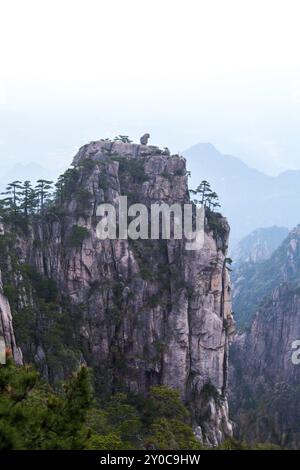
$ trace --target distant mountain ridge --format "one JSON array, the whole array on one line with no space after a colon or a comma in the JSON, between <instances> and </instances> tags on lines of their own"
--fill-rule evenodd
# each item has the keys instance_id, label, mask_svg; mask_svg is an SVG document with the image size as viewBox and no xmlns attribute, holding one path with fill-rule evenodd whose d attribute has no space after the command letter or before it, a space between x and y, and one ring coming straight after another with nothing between
<instances>
[{"instance_id":1,"label":"distant mountain ridge","mask_svg":"<svg viewBox=\"0 0 300 470\"><path fill-rule=\"evenodd\" d=\"M43 178L44 179L55 180L59 174L59 170L53 170L46 168L39 164L34 162L29 162L31 163L25 164L19 163L14 165L10 170L3 175L0 175L0 192L5 190L6 186L11 182L17 180L23 181L28 180L34 183L39 179Z\"/></svg>"},{"instance_id":2,"label":"distant mountain ridge","mask_svg":"<svg viewBox=\"0 0 300 470\"><path fill-rule=\"evenodd\" d=\"M232 230L232 245L251 232L260 227L269 227L274 225L285 226L290 229L297 225L300 219L300 210L298 201L300 200L300 171L296 170L286 171L278 176L270 176L248 166L238 158L220 153L211 143L200 143L182 152L187 160L187 166L191 174L189 186L193 188L197 186L201 180L206 179L210 182L213 189L219 195L223 213L227 216Z\"/></svg>"},{"instance_id":3,"label":"distant mountain ridge","mask_svg":"<svg viewBox=\"0 0 300 470\"><path fill-rule=\"evenodd\" d=\"M233 260L231 277L232 283L233 303L233 307L238 326L243 327L248 326L251 322L256 309L263 297L262 293L258 299L254 296L262 290L275 277L277 270L272 275L272 263L273 255L279 248L288 239L289 231L286 227L282 227L272 226L274 227L261 228L254 231L240 241L230 255ZM260 273L264 271L269 264L267 260L271 260L271 268L266 283ZM249 301L253 301L253 305Z\"/></svg>"},{"instance_id":4,"label":"distant mountain ridge","mask_svg":"<svg viewBox=\"0 0 300 470\"><path fill-rule=\"evenodd\" d=\"M291 285L299 283L300 275L300 227L299 225L291 231L288 236L283 242L275 251L269 259L255 263L246 263L236 269L237 271L233 270L233 305L235 314L235 318L239 326L249 326L263 300L272 294L272 290L284 283Z\"/></svg>"},{"instance_id":5,"label":"distant mountain ridge","mask_svg":"<svg viewBox=\"0 0 300 470\"><path fill-rule=\"evenodd\" d=\"M272 226L273 227L260 228L255 230L241 240L231 254L235 265L240 265L246 263L255 263L269 259L273 253L280 245L287 236L289 232L288 228L284 227Z\"/></svg>"}]
</instances>

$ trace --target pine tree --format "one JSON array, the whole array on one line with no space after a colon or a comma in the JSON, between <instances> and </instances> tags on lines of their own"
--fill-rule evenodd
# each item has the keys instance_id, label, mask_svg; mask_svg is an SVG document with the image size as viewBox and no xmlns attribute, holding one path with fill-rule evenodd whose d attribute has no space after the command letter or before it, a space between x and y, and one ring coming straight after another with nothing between
<instances>
[{"instance_id":1,"label":"pine tree","mask_svg":"<svg viewBox=\"0 0 300 470\"><path fill-rule=\"evenodd\" d=\"M78 178L78 170L75 168L69 168L69 169L65 171L62 175L59 176L57 181L55 185L55 199L59 206L62 206L63 202L68 195L69 194L74 190L76 189L76 185Z\"/></svg>"},{"instance_id":2,"label":"pine tree","mask_svg":"<svg viewBox=\"0 0 300 470\"><path fill-rule=\"evenodd\" d=\"M218 207L221 207L219 203L219 199L217 193L215 192L211 192L208 196L207 201L208 199L208 208L211 209L209 210L214 209Z\"/></svg>"},{"instance_id":3,"label":"pine tree","mask_svg":"<svg viewBox=\"0 0 300 470\"><path fill-rule=\"evenodd\" d=\"M37 186L36 184L35 190L39 200L39 205L40 211L43 215L45 203L49 200L49 197L51 193L53 182L47 180L41 179L37 181Z\"/></svg>"},{"instance_id":4,"label":"pine tree","mask_svg":"<svg viewBox=\"0 0 300 470\"><path fill-rule=\"evenodd\" d=\"M55 184L55 199L59 206L60 207L62 206L65 194L65 175L63 174L59 176L56 183Z\"/></svg>"},{"instance_id":5,"label":"pine tree","mask_svg":"<svg viewBox=\"0 0 300 470\"><path fill-rule=\"evenodd\" d=\"M22 190L22 186L21 181L13 181L12 183L8 184L8 185L5 192L1 193L2 194L6 196L7 196L3 201L7 209L8 208L9 209L16 215L18 211L20 199L21 199Z\"/></svg>"},{"instance_id":6,"label":"pine tree","mask_svg":"<svg viewBox=\"0 0 300 470\"><path fill-rule=\"evenodd\" d=\"M207 205L206 204L210 195L212 191L209 182L205 180L203 180L198 187L196 191L197 191L198 195L199 193L201 197L201 204Z\"/></svg>"},{"instance_id":7,"label":"pine tree","mask_svg":"<svg viewBox=\"0 0 300 470\"><path fill-rule=\"evenodd\" d=\"M64 393L55 393L50 387L43 384L37 372L31 366L18 367L14 365L12 359L8 357L6 366L0 366L0 450L37 449L37 450L60 449L80 450L86 448L90 432L85 423L87 419L87 413L91 406L92 395L88 368L82 367L65 386Z\"/></svg>"},{"instance_id":8,"label":"pine tree","mask_svg":"<svg viewBox=\"0 0 300 470\"><path fill-rule=\"evenodd\" d=\"M130 140L129 136L123 135L119 135L113 139L115 140L113 141L120 141L124 143L132 143L132 140Z\"/></svg>"},{"instance_id":9,"label":"pine tree","mask_svg":"<svg viewBox=\"0 0 300 470\"><path fill-rule=\"evenodd\" d=\"M22 188L21 197L22 201L20 206L26 218L30 214L34 213L36 208L38 204L38 199L37 195L35 191L32 187L32 185L30 181L27 180L23 183Z\"/></svg>"},{"instance_id":10,"label":"pine tree","mask_svg":"<svg viewBox=\"0 0 300 470\"><path fill-rule=\"evenodd\" d=\"M195 205L199 204L204 205L204 207L210 209L208 210L212 210L218 207L220 207L219 200L217 193L213 191L212 190L209 182L205 180L203 180L194 191L192 188L189 192L194 195L200 195L200 199L194 199L193 201Z\"/></svg>"}]
</instances>

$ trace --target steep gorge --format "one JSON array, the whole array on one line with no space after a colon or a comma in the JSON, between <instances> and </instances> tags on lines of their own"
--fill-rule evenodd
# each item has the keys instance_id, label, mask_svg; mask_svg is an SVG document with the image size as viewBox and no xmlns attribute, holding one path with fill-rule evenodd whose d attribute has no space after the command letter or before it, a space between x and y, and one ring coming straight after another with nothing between
<instances>
[{"instance_id":1,"label":"steep gorge","mask_svg":"<svg viewBox=\"0 0 300 470\"><path fill-rule=\"evenodd\" d=\"M300 339L300 283L300 227L297 226L274 253L269 260L251 265L251 269L244 270L244 277L239 279L237 295L239 302L237 316L248 320L248 326L237 338L231 349L230 387L231 407L237 426L238 436L251 442L270 442L288 448L299 449L300 441L300 429L299 425L300 413L300 366L292 362L293 343Z\"/></svg>"}]
</instances>

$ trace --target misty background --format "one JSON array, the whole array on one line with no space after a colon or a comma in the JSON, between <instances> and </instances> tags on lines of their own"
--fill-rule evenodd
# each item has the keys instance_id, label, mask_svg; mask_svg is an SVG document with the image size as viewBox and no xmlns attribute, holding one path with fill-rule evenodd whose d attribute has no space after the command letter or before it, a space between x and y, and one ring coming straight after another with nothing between
<instances>
[{"instance_id":1,"label":"misty background","mask_svg":"<svg viewBox=\"0 0 300 470\"><path fill-rule=\"evenodd\" d=\"M168 1L116 0L105 1L33 0L0 0L0 188L13 179L54 178L69 165L78 148L89 141L124 134L136 141L147 131L151 134L151 144L169 147L172 153L184 153L192 170L192 185L207 177L221 197L222 211L233 227L233 237L239 239L257 227L278 224L290 228L300 222L298 205L300 188L300 142L299 136L300 110L299 2L290 0L281 1L253 0ZM228 156L238 157L233 162Z\"/></svg>"}]
</instances>

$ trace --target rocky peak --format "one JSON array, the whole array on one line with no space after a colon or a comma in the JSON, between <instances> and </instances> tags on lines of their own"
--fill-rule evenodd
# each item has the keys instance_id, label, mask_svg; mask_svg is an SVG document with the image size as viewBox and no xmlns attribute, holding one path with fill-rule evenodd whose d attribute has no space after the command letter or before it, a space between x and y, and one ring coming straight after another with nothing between
<instances>
[{"instance_id":1,"label":"rocky peak","mask_svg":"<svg viewBox=\"0 0 300 470\"><path fill-rule=\"evenodd\" d=\"M100 139L100 140L91 142L81 147L73 160L73 165L77 165L81 163L86 159L101 160L106 157L110 157L112 155L117 155L121 157L134 158L161 155L169 155L168 149L161 150L160 148L156 146L146 145L116 141L104 140Z\"/></svg>"},{"instance_id":2,"label":"rocky peak","mask_svg":"<svg viewBox=\"0 0 300 470\"><path fill-rule=\"evenodd\" d=\"M42 219L33 220L25 236L20 233L14 237L14 249L18 254L19 266L13 268L17 273L6 272L6 278L16 283L18 294L13 309L16 325L23 325L24 314L32 320L36 330L16 329L26 361L34 361L46 379L53 383L62 379L80 363L85 363L94 369L97 389L111 394L125 387L130 392L147 394L150 386L162 383L179 390L182 400L189 406L197 433L207 445L216 445L232 434L232 426L228 416L227 395L228 355L229 343L233 337L234 323L231 312L231 291L229 274L226 265L229 228L227 221L220 214L208 213L203 249L196 251L186 251L185 240L99 240L96 233L98 205L103 202L118 203L120 195L126 195L129 202L148 204L159 201L184 203L189 201L185 159L153 146L100 140L82 147L73 160L74 169L68 173L59 206L45 214Z\"/></svg>"}]
</instances>

